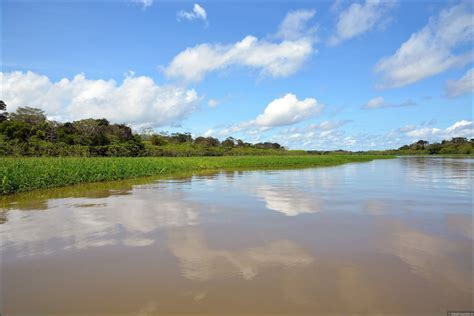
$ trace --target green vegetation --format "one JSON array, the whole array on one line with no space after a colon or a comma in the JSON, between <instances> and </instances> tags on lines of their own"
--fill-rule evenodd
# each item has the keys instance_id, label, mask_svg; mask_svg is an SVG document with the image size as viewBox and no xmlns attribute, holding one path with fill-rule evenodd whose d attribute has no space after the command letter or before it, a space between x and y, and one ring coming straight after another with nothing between
<instances>
[{"instance_id":1,"label":"green vegetation","mask_svg":"<svg viewBox=\"0 0 474 316\"><path fill-rule=\"evenodd\" d=\"M200 137L194 138L188 133L156 133L151 130L146 130L139 134L134 134L129 126L122 124L111 124L105 119L87 119L71 122L60 123L48 119L42 110L28 107L20 107L13 113L7 113L7 105L0 100L0 158L0 179L0 194L8 194L42 188L50 188L82 183L171 174L178 172L195 172L205 170L228 169L298 168L336 165L349 162L362 162L391 155L438 154L473 154L474 139L459 138L432 144L422 140L395 150L377 151L367 153L339 151L332 152L287 150L279 144L269 142L252 144L230 137L222 141L212 137Z\"/></svg>"},{"instance_id":2,"label":"green vegetation","mask_svg":"<svg viewBox=\"0 0 474 316\"><path fill-rule=\"evenodd\" d=\"M179 172L192 172L215 169L266 169L295 168L329 166L352 162L364 162L379 158L390 158L390 156L358 155L305 155L303 156L273 156L217 157L193 157L171 158L162 157L114 158L0 158L0 194L7 194L32 190L42 188L47 188L63 186L87 182L94 182L123 179L137 177L168 174Z\"/></svg>"},{"instance_id":3,"label":"green vegetation","mask_svg":"<svg viewBox=\"0 0 474 316\"><path fill-rule=\"evenodd\" d=\"M469 139L462 137L456 137L449 140L444 140L440 143L430 143L424 140L420 140L410 145L406 145L399 148L395 150L377 151L371 151L370 154L378 154L401 155L470 155L474 154L474 139Z\"/></svg>"},{"instance_id":4,"label":"green vegetation","mask_svg":"<svg viewBox=\"0 0 474 316\"><path fill-rule=\"evenodd\" d=\"M10 114L6 113L6 104L0 100L0 156L39 157L134 157L161 156L178 157L201 156L211 156L272 155L301 154L305 151L288 151L279 144L269 142L252 144L230 137L221 142L217 139L212 137L198 137L194 140L189 133L174 133L170 135L166 133L155 133L151 130L145 130L140 134L134 134L129 126L122 124L112 124L106 119L87 119L64 123L48 120L44 112L39 109L27 107L19 107L16 112Z\"/></svg>"}]
</instances>

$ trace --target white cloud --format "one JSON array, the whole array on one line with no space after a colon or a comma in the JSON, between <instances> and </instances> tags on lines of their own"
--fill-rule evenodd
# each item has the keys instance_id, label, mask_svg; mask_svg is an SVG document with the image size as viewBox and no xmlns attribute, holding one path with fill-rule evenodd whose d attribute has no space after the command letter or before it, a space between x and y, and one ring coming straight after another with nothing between
<instances>
[{"instance_id":1,"label":"white cloud","mask_svg":"<svg viewBox=\"0 0 474 316\"><path fill-rule=\"evenodd\" d=\"M141 76L136 77L128 75L120 85L115 80L95 80L87 79L84 74L78 74L71 80L65 78L53 83L48 77L31 72L24 73L17 71L9 73L0 73L0 80L2 84L0 92L0 99L5 101L11 113L21 106L29 106L43 109L50 116L58 120L74 120L88 118L106 118L114 122L129 123L135 126L146 126L157 127L177 124L196 108L199 98L195 90L187 90L172 86L157 86L151 77Z\"/></svg>"},{"instance_id":2,"label":"white cloud","mask_svg":"<svg viewBox=\"0 0 474 316\"><path fill-rule=\"evenodd\" d=\"M457 97L464 94L473 92L474 90L474 68L469 69L464 76L458 80L449 80L446 85L446 95L451 98Z\"/></svg>"},{"instance_id":3,"label":"white cloud","mask_svg":"<svg viewBox=\"0 0 474 316\"><path fill-rule=\"evenodd\" d=\"M218 101L215 99L209 99L208 102L208 106L213 108L217 106L218 105Z\"/></svg>"},{"instance_id":4,"label":"white cloud","mask_svg":"<svg viewBox=\"0 0 474 316\"><path fill-rule=\"evenodd\" d=\"M308 24L315 15L316 11L314 10L295 10L288 13L280 24L279 29L276 36L285 40L297 40L303 37L314 37L316 32L317 28L316 26L309 26Z\"/></svg>"},{"instance_id":5,"label":"white cloud","mask_svg":"<svg viewBox=\"0 0 474 316\"><path fill-rule=\"evenodd\" d=\"M426 140L430 142L438 142L445 139L449 140L454 137L459 137L474 138L474 125L472 121L468 120L461 120L446 128L433 127L433 121L423 122L418 125L407 125L384 133L376 134L371 134L363 132L351 133L340 129L340 127L352 121L328 121L317 124L312 124L298 128L293 127L281 130L270 138L270 141L277 142L292 149L337 150L335 149L354 150L362 150L389 149L398 148L404 145L410 144L420 139Z\"/></svg>"},{"instance_id":6,"label":"white cloud","mask_svg":"<svg viewBox=\"0 0 474 316\"><path fill-rule=\"evenodd\" d=\"M153 4L153 0L133 0L133 2L140 4L144 10L151 6Z\"/></svg>"},{"instance_id":7,"label":"white cloud","mask_svg":"<svg viewBox=\"0 0 474 316\"><path fill-rule=\"evenodd\" d=\"M290 75L296 72L313 51L314 38L307 35L309 31L303 28L310 18L308 13L303 14L301 10L296 12L290 12L285 20L290 19L285 29L285 22L280 26L279 37L285 37L281 42L273 42L269 40L262 40L250 35L235 43L226 45L205 43L186 49L175 56L171 62L165 69L166 77L182 79L187 82L199 82L207 73L228 68L232 66L244 66L259 69L261 75L268 75L274 77L282 77ZM295 38L298 33L301 37ZM291 40L286 38L291 36Z\"/></svg>"},{"instance_id":8,"label":"white cloud","mask_svg":"<svg viewBox=\"0 0 474 316\"><path fill-rule=\"evenodd\" d=\"M414 139L422 139L430 141L439 141L445 139L450 139L454 137L461 137L474 138L474 126L472 121L462 120L457 122L445 129L425 127L425 128L414 129L406 132L406 135Z\"/></svg>"},{"instance_id":9,"label":"white cloud","mask_svg":"<svg viewBox=\"0 0 474 316\"><path fill-rule=\"evenodd\" d=\"M288 128L282 131L282 133L301 133L310 132L321 131L325 132L338 129L339 128L345 125L354 122L351 120L342 120L338 121L323 121L319 123L310 124L302 127L294 127Z\"/></svg>"},{"instance_id":10,"label":"white cloud","mask_svg":"<svg viewBox=\"0 0 474 316\"><path fill-rule=\"evenodd\" d=\"M284 97L276 99L269 103L262 114L257 117L254 122L257 126L268 128L279 126L290 125L303 121L320 113L324 106L315 99L313 98L307 98L300 101L294 94L288 93Z\"/></svg>"},{"instance_id":11,"label":"white cloud","mask_svg":"<svg viewBox=\"0 0 474 316\"><path fill-rule=\"evenodd\" d=\"M354 3L340 13L338 19L335 33L329 40L329 45L336 45L345 40L352 38L368 31L373 28L381 22L389 8L393 7L395 1L366 0L364 4Z\"/></svg>"},{"instance_id":12,"label":"white cloud","mask_svg":"<svg viewBox=\"0 0 474 316\"><path fill-rule=\"evenodd\" d=\"M270 139L292 149L325 150L348 149L353 149L357 142L357 140L352 136L345 136L345 134L340 128L345 125L352 122L351 120L344 120L340 121L325 121L315 124L310 124L299 128L292 127L281 130Z\"/></svg>"},{"instance_id":13,"label":"white cloud","mask_svg":"<svg viewBox=\"0 0 474 316\"><path fill-rule=\"evenodd\" d=\"M410 100L400 103L390 103L385 101L383 97L379 96L371 99L366 104L362 106L362 108L367 109L376 109L385 108L404 107L414 106L417 104L416 103Z\"/></svg>"},{"instance_id":14,"label":"white cloud","mask_svg":"<svg viewBox=\"0 0 474 316\"><path fill-rule=\"evenodd\" d=\"M179 22L182 18L183 19L190 21L197 20L201 20L205 22L207 25L207 14L204 8L198 4L196 3L195 3L192 11L186 11L182 10L178 12L177 13L177 17Z\"/></svg>"},{"instance_id":15,"label":"white cloud","mask_svg":"<svg viewBox=\"0 0 474 316\"><path fill-rule=\"evenodd\" d=\"M269 103L262 114L258 115L256 119L239 124L230 129L230 131L236 131L247 128L257 128L260 130L267 130L275 127L291 125L298 123L318 115L325 106L313 98L307 98L303 100L298 100L295 94L288 93L281 98L277 98Z\"/></svg>"},{"instance_id":16,"label":"white cloud","mask_svg":"<svg viewBox=\"0 0 474 316\"><path fill-rule=\"evenodd\" d=\"M474 17L471 6L466 3L461 3L448 9L441 11L439 15L431 18L426 26L419 31L415 33L404 43L400 47L394 55L381 59L375 67L375 71L382 76L382 82L377 86L380 88L388 88L404 86L445 71L453 67L464 65L473 60L473 52L457 53L463 44L467 44L472 43L472 39L474 35Z\"/></svg>"},{"instance_id":17,"label":"white cloud","mask_svg":"<svg viewBox=\"0 0 474 316\"><path fill-rule=\"evenodd\" d=\"M269 103L262 114L258 115L255 119L242 122L226 128L218 129L211 128L205 132L204 136L225 137L235 135L236 133L243 132L248 135L252 135L256 137L251 141L257 142L259 141L258 135L265 131L278 127L296 124L316 116L323 110L324 105L320 103L314 98L307 98L303 100L298 100L294 94L289 93L281 98L277 98Z\"/></svg>"}]
</instances>

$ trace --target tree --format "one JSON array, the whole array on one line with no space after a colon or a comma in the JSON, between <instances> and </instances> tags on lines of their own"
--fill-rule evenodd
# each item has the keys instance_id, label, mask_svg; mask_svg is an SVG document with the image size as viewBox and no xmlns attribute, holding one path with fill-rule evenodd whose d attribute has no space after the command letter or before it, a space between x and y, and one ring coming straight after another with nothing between
<instances>
[{"instance_id":1,"label":"tree","mask_svg":"<svg viewBox=\"0 0 474 316\"><path fill-rule=\"evenodd\" d=\"M6 111L7 106L5 102L1 100L0 101L0 123L6 120L7 120L8 113Z\"/></svg>"},{"instance_id":2,"label":"tree","mask_svg":"<svg viewBox=\"0 0 474 316\"><path fill-rule=\"evenodd\" d=\"M128 126L124 124L107 124L107 131L108 137L115 141L121 142L130 140L133 138L133 134L131 128Z\"/></svg>"},{"instance_id":3,"label":"tree","mask_svg":"<svg viewBox=\"0 0 474 316\"><path fill-rule=\"evenodd\" d=\"M223 147L227 147L231 148L235 146L235 139L233 137L229 137L225 139L221 144Z\"/></svg>"},{"instance_id":4,"label":"tree","mask_svg":"<svg viewBox=\"0 0 474 316\"><path fill-rule=\"evenodd\" d=\"M168 144L168 140L167 142L166 136L161 135L157 134L155 134L150 137L150 140L153 145L160 146Z\"/></svg>"},{"instance_id":5,"label":"tree","mask_svg":"<svg viewBox=\"0 0 474 316\"><path fill-rule=\"evenodd\" d=\"M239 147L243 147L247 145L240 139L237 139L236 142L236 146Z\"/></svg>"},{"instance_id":6,"label":"tree","mask_svg":"<svg viewBox=\"0 0 474 316\"><path fill-rule=\"evenodd\" d=\"M451 142L455 144L463 144L468 142L467 138L463 137L456 137L452 138Z\"/></svg>"},{"instance_id":7,"label":"tree","mask_svg":"<svg viewBox=\"0 0 474 316\"><path fill-rule=\"evenodd\" d=\"M442 148L442 145L439 143L433 143L428 146L428 152L431 154L438 154Z\"/></svg>"},{"instance_id":8,"label":"tree","mask_svg":"<svg viewBox=\"0 0 474 316\"><path fill-rule=\"evenodd\" d=\"M413 147L415 149L423 149L421 150L425 149L425 148L429 143L429 142L424 140L420 140L410 146L411 147Z\"/></svg>"},{"instance_id":9,"label":"tree","mask_svg":"<svg viewBox=\"0 0 474 316\"><path fill-rule=\"evenodd\" d=\"M207 142L205 137L200 136L196 138L195 137L194 143L200 145L207 145Z\"/></svg>"},{"instance_id":10,"label":"tree","mask_svg":"<svg viewBox=\"0 0 474 316\"><path fill-rule=\"evenodd\" d=\"M216 138L210 137L205 138L207 139L208 146L215 147L219 146L220 145L220 141Z\"/></svg>"},{"instance_id":11,"label":"tree","mask_svg":"<svg viewBox=\"0 0 474 316\"><path fill-rule=\"evenodd\" d=\"M103 119L95 120L97 119L86 119L82 120L73 122L73 126L77 129L78 133L78 140L81 145L98 146L102 146L110 144L110 140L107 136L107 130L108 126L104 125L105 123Z\"/></svg>"},{"instance_id":12,"label":"tree","mask_svg":"<svg viewBox=\"0 0 474 316\"><path fill-rule=\"evenodd\" d=\"M216 147L220 145L220 143L218 139L217 138L209 137L197 137L194 142L196 144L197 144L209 147Z\"/></svg>"},{"instance_id":13,"label":"tree","mask_svg":"<svg viewBox=\"0 0 474 316\"><path fill-rule=\"evenodd\" d=\"M180 143L192 142L192 137L190 133L173 133L171 136L171 137L175 142Z\"/></svg>"},{"instance_id":14,"label":"tree","mask_svg":"<svg viewBox=\"0 0 474 316\"><path fill-rule=\"evenodd\" d=\"M16 111L16 112L10 114L10 119L14 121L17 121L26 123L30 125L41 125L41 124L46 122L46 115L45 115L43 110L37 108L27 107L19 107Z\"/></svg>"},{"instance_id":15,"label":"tree","mask_svg":"<svg viewBox=\"0 0 474 316\"><path fill-rule=\"evenodd\" d=\"M262 143L259 143L255 144L256 149L257 148L264 149L283 149L283 147L279 144L277 143L266 142Z\"/></svg>"}]
</instances>

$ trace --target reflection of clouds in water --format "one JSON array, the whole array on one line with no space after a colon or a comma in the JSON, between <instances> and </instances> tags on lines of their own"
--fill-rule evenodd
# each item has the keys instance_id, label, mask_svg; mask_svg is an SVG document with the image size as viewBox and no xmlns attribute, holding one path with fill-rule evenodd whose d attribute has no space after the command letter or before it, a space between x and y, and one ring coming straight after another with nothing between
<instances>
[{"instance_id":1,"label":"reflection of clouds in water","mask_svg":"<svg viewBox=\"0 0 474 316\"><path fill-rule=\"evenodd\" d=\"M412 272L425 279L430 280L442 280L443 284L449 282L451 285L461 289L468 289L472 290L472 285L471 280L466 280L465 276L470 274L472 277L472 250L468 244L453 240L432 235L422 231L413 229L402 222L395 220L385 220L380 222L387 232L386 238L379 240L379 246L383 252L398 257L409 266ZM455 254L468 254L471 253L470 263L462 260Z\"/></svg>"},{"instance_id":2,"label":"reflection of clouds in water","mask_svg":"<svg viewBox=\"0 0 474 316\"><path fill-rule=\"evenodd\" d=\"M173 233L170 237L169 247L171 251L179 260L182 273L188 279L199 281L205 281L221 277L238 274L245 280L250 280L257 276L260 270L266 268L274 266L295 268L307 266L314 261L313 257L297 244L287 240L282 240L271 242L262 246L243 249L234 251L213 249L209 248L203 236L199 231L191 230Z\"/></svg>"},{"instance_id":3,"label":"reflection of clouds in water","mask_svg":"<svg viewBox=\"0 0 474 316\"><path fill-rule=\"evenodd\" d=\"M265 185L256 188L256 195L264 199L267 209L273 210L284 214L288 216L294 216L306 213L316 213L321 210L320 201L311 196L307 193L298 191L291 188Z\"/></svg>"},{"instance_id":4,"label":"reflection of clouds in water","mask_svg":"<svg viewBox=\"0 0 474 316\"><path fill-rule=\"evenodd\" d=\"M454 190L472 190L472 172L474 168L474 159L459 159L437 158L412 157L410 158L400 158L401 163L407 167L406 174L408 181L413 182L417 182L426 184L436 188L439 187L447 187Z\"/></svg>"},{"instance_id":5,"label":"reflection of clouds in water","mask_svg":"<svg viewBox=\"0 0 474 316\"><path fill-rule=\"evenodd\" d=\"M252 172L248 174L246 178L243 178L239 186L243 191L251 195L256 196L264 201L266 208L275 211L282 213L288 216L295 216L301 214L316 213L321 211L321 199L318 198L319 192L333 188L337 182L337 176L334 175L334 169L329 168L325 169L307 169L286 171ZM250 182L252 186L247 185Z\"/></svg>"},{"instance_id":6,"label":"reflection of clouds in water","mask_svg":"<svg viewBox=\"0 0 474 316\"><path fill-rule=\"evenodd\" d=\"M1 244L2 251L11 248L21 255L47 254L60 249L80 249L92 247L121 244L128 246L147 246L155 242L151 234L156 228L195 225L199 223L199 211L203 209L200 205L186 200L184 193L180 191L162 190L158 191L136 189L132 195L122 196L113 196L103 199L70 199L50 200L49 211L9 211L8 221L0 226ZM85 203L88 207L76 207ZM91 206L98 203L98 207Z\"/></svg>"}]
</instances>

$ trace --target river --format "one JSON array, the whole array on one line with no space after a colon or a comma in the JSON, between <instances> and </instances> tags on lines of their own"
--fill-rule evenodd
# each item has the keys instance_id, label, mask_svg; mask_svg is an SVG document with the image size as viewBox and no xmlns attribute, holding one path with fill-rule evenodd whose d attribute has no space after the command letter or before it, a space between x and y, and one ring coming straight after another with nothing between
<instances>
[{"instance_id":1,"label":"river","mask_svg":"<svg viewBox=\"0 0 474 316\"><path fill-rule=\"evenodd\" d=\"M141 179L85 185L27 193L4 198L0 203L1 271L1 315L8 315L313 315L383 314L392 315L446 315L447 311L473 310L473 159L406 157L349 164L333 167L275 171L233 171L206 173L170 178Z\"/></svg>"}]
</instances>

